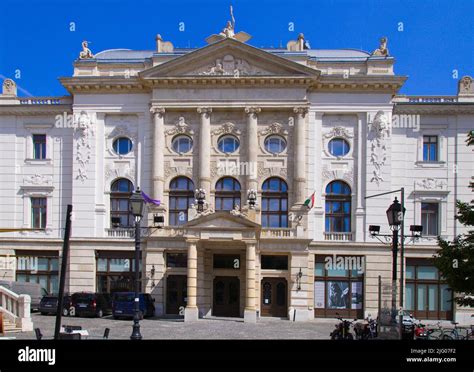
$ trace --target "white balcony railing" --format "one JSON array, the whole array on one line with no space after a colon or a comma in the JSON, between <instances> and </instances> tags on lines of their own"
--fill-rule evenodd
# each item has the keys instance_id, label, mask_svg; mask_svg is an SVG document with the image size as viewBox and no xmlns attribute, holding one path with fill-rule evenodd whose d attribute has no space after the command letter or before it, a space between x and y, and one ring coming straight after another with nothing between
<instances>
[{"instance_id":1,"label":"white balcony railing","mask_svg":"<svg viewBox=\"0 0 474 372\"><path fill-rule=\"evenodd\" d=\"M23 332L33 331L33 324L31 320L30 305L31 307L31 299L29 295L19 295L0 285L0 311L4 318L8 320Z\"/></svg>"},{"instance_id":2,"label":"white balcony railing","mask_svg":"<svg viewBox=\"0 0 474 372\"><path fill-rule=\"evenodd\" d=\"M109 228L111 229L106 229L106 234L108 237L119 238L134 238L134 229L132 228Z\"/></svg>"},{"instance_id":3,"label":"white balcony railing","mask_svg":"<svg viewBox=\"0 0 474 372\"><path fill-rule=\"evenodd\" d=\"M294 238L297 236L296 231L296 229L288 228L271 228L267 229L262 229L261 232L261 237L264 238Z\"/></svg>"},{"instance_id":4,"label":"white balcony railing","mask_svg":"<svg viewBox=\"0 0 474 372\"><path fill-rule=\"evenodd\" d=\"M324 235L324 239L327 241L352 241L353 239L353 233L351 232L325 232Z\"/></svg>"}]
</instances>

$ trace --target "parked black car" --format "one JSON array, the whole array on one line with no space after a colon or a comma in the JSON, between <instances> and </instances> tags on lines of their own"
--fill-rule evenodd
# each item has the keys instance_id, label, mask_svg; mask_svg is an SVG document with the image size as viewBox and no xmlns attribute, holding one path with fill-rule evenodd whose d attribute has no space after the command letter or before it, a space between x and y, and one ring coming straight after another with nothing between
<instances>
[{"instance_id":1,"label":"parked black car","mask_svg":"<svg viewBox=\"0 0 474 372\"><path fill-rule=\"evenodd\" d=\"M55 315L57 311L58 301L58 296L52 295L46 295L42 297L39 306L39 310L42 315L52 314ZM63 299L63 316L67 316L70 315L70 310L72 306L72 300L70 295L65 295Z\"/></svg>"},{"instance_id":2,"label":"parked black car","mask_svg":"<svg viewBox=\"0 0 474 372\"><path fill-rule=\"evenodd\" d=\"M80 292L72 294L72 305L74 309L74 315L77 317L90 316L97 317L101 317L112 313L112 308L111 304L110 295L103 293Z\"/></svg>"},{"instance_id":3,"label":"parked black car","mask_svg":"<svg viewBox=\"0 0 474 372\"><path fill-rule=\"evenodd\" d=\"M135 301L135 292L116 292L113 296L113 301L112 305L113 311L113 315L115 319L129 317L134 317ZM154 300L150 294L139 293L139 300L140 318L149 317L154 316L155 311Z\"/></svg>"}]
</instances>

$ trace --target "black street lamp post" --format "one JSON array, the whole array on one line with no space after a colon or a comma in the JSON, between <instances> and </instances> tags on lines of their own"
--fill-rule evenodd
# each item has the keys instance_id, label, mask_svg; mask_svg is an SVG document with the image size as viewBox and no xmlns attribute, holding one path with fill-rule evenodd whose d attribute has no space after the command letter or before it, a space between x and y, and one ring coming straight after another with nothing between
<instances>
[{"instance_id":1,"label":"black street lamp post","mask_svg":"<svg viewBox=\"0 0 474 372\"><path fill-rule=\"evenodd\" d=\"M397 277L397 268L398 246L398 232L403 221L403 216L405 211L402 212L402 207L399 202L396 196L393 202L386 212L389 225L392 231L392 305L391 318L393 323L396 323L396 299Z\"/></svg>"},{"instance_id":2,"label":"black street lamp post","mask_svg":"<svg viewBox=\"0 0 474 372\"><path fill-rule=\"evenodd\" d=\"M140 239L141 219L143 215L144 199L138 186L136 190L130 197L130 210L135 219L135 292L134 307L133 330L130 340L141 340L142 336L140 332L140 326L139 322L140 318L139 295L140 289Z\"/></svg>"}]
</instances>

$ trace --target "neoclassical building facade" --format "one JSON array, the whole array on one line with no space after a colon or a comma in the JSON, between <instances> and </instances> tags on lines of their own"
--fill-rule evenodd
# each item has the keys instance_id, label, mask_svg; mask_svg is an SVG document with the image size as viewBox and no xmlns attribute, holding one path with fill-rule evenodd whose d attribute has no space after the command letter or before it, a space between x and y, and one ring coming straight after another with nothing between
<instances>
[{"instance_id":1,"label":"neoclassical building facade","mask_svg":"<svg viewBox=\"0 0 474 372\"><path fill-rule=\"evenodd\" d=\"M129 197L138 187L157 203L148 203L142 222L141 266L142 290L154 295L157 316L184 316L186 321L207 317L239 317L251 323L265 316L303 320L340 315L360 317L379 312L379 276L382 284L390 282L392 273L391 246L369 234L369 225L381 225L381 233L390 233L385 213L397 193L371 198L366 197L405 188L405 231L412 225L423 225L423 238L415 240L407 236L404 255L404 308L420 319L452 319L469 324L471 312L452 304L452 293L429 259L437 251L436 236L451 238L466 230L455 219L455 200L472 200L469 184L473 173L472 151L464 141L474 122L474 86L470 77L460 79L457 96L418 97L397 95L407 77L397 75L384 38L373 53L350 49L330 50L308 49L302 35L281 49L260 49L247 44L249 34L230 31L209 37L205 46L195 49L178 49L157 35L155 51L116 49L92 54L85 42L71 77L59 78L69 95L64 97L17 97L15 81L6 78L0 98L1 228L26 229L0 235L1 275L4 279L38 282L49 293L57 290L66 205L72 203L74 212L67 278L67 291L113 292L133 289L134 220L129 211Z\"/></svg>"}]
</instances>

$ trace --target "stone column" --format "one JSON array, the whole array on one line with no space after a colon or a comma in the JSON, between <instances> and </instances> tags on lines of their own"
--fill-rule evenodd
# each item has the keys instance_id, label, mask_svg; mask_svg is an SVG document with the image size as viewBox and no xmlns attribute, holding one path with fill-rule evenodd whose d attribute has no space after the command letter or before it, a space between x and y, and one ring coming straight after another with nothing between
<instances>
[{"instance_id":1,"label":"stone column","mask_svg":"<svg viewBox=\"0 0 474 372\"><path fill-rule=\"evenodd\" d=\"M153 182L153 198L160 200L161 203L164 203L163 197L164 185L164 161L163 150L165 146L164 139L164 117L165 109L161 107L153 107L149 110L153 115L154 124L153 127L153 147L152 151L153 157L153 172L152 176Z\"/></svg>"},{"instance_id":2,"label":"stone column","mask_svg":"<svg viewBox=\"0 0 474 372\"><path fill-rule=\"evenodd\" d=\"M187 242L188 246L187 269L187 302L185 310L185 314L184 321L193 321L198 320L199 314L197 304L197 241L192 240Z\"/></svg>"},{"instance_id":3,"label":"stone column","mask_svg":"<svg viewBox=\"0 0 474 372\"><path fill-rule=\"evenodd\" d=\"M322 129L324 112L315 112L314 123L314 157L315 155L314 164L314 188L317 197L316 201L316 205L313 210L314 218L314 236L316 241L324 241L324 232L325 228L324 221L324 202L322 196L324 191L323 188L321 176L323 171L322 166Z\"/></svg>"},{"instance_id":4,"label":"stone column","mask_svg":"<svg viewBox=\"0 0 474 372\"><path fill-rule=\"evenodd\" d=\"M295 131L295 146L294 169L295 201L294 199L295 204L302 204L305 199L306 176L305 172L306 152L306 145L305 141L306 131L306 115L308 111L308 107L294 107L294 113L296 114Z\"/></svg>"},{"instance_id":5,"label":"stone column","mask_svg":"<svg viewBox=\"0 0 474 372\"><path fill-rule=\"evenodd\" d=\"M261 111L261 109L257 107L248 107L244 109L247 116L247 124L248 160L249 164L247 169L251 170L255 170L255 175L250 172L247 176L247 190L252 189L258 190L257 170L258 148L258 115Z\"/></svg>"},{"instance_id":6,"label":"stone column","mask_svg":"<svg viewBox=\"0 0 474 372\"><path fill-rule=\"evenodd\" d=\"M256 244L255 240L250 242L246 242L246 299L245 303L244 316L244 322L250 322L254 323L257 321L256 310L256 289L255 291L256 281L255 265L256 255Z\"/></svg>"},{"instance_id":7,"label":"stone column","mask_svg":"<svg viewBox=\"0 0 474 372\"><path fill-rule=\"evenodd\" d=\"M199 187L204 189L206 193L206 198L209 203L210 191L210 160L211 138L210 113L212 112L212 108L206 107L199 107L197 110L201 116L199 136L200 136L199 145Z\"/></svg>"},{"instance_id":8,"label":"stone column","mask_svg":"<svg viewBox=\"0 0 474 372\"><path fill-rule=\"evenodd\" d=\"M365 149L367 145L366 142L367 113L363 112L357 114L358 120L357 145L357 190L356 194L357 196L355 216L355 233L355 241L361 242L365 240L365 215L364 200L365 190L364 186L365 178L365 157L366 159Z\"/></svg>"}]
</instances>

